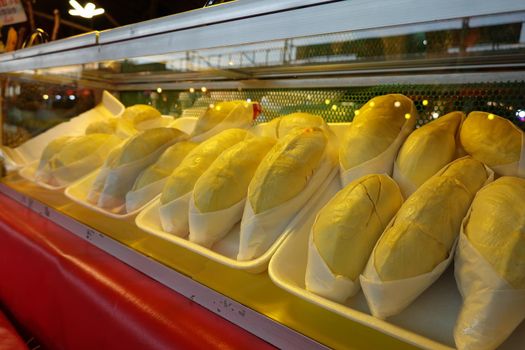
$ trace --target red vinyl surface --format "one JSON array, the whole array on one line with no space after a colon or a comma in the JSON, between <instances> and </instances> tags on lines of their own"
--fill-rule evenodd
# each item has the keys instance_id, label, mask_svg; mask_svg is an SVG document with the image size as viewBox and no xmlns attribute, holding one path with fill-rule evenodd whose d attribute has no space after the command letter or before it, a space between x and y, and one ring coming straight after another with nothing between
<instances>
[{"instance_id":1,"label":"red vinyl surface","mask_svg":"<svg viewBox=\"0 0 525 350\"><path fill-rule=\"evenodd\" d=\"M5 196L0 194L0 303L6 307L23 327L33 334L44 347L50 349L181 349L263 349L272 348L269 344L144 275L83 240Z\"/></svg>"},{"instance_id":2,"label":"red vinyl surface","mask_svg":"<svg viewBox=\"0 0 525 350\"><path fill-rule=\"evenodd\" d=\"M26 344L23 341L19 336L9 321L0 310L0 350L27 350Z\"/></svg>"}]
</instances>

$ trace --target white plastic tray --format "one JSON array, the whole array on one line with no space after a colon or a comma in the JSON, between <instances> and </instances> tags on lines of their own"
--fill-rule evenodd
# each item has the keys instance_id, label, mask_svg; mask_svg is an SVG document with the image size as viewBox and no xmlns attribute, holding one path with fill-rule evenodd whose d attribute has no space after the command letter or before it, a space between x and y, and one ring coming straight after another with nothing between
<instances>
[{"instance_id":1,"label":"white plastic tray","mask_svg":"<svg viewBox=\"0 0 525 350\"><path fill-rule=\"evenodd\" d=\"M346 318L353 320L406 342L425 349L450 349L454 347L452 332L461 303L461 298L454 279L452 266L449 268L441 278L421 295L416 301L400 314L385 320L381 320L371 316L362 291L342 304L334 302L307 291L304 284L307 258L307 251L309 234L317 213L341 187L337 177L335 178L315 205L300 226L297 226L293 234L289 235L273 256L269 265L269 275L276 285L293 294L312 303L334 312ZM510 350L525 349L525 323L522 323L499 349Z\"/></svg>"},{"instance_id":2,"label":"white plastic tray","mask_svg":"<svg viewBox=\"0 0 525 350\"><path fill-rule=\"evenodd\" d=\"M39 186L47 189L50 190L56 191L64 189L67 185L55 186L45 183L37 181L36 182L35 176L36 170L39 162L40 161L36 160L25 166L18 171L19 175L25 179L31 182L33 182Z\"/></svg>"},{"instance_id":3,"label":"white plastic tray","mask_svg":"<svg viewBox=\"0 0 525 350\"><path fill-rule=\"evenodd\" d=\"M146 207L136 218L136 223L138 227L147 232L199 254L219 263L235 269L243 270L253 273L259 273L266 270L270 259L281 243L285 240L288 235L293 233L301 222L309 208L309 205L303 207L286 228L283 233L262 256L252 260L246 261L237 261L236 257L238 253L239 243L240 225L238 224L221 240L217 242L209 249L188 240L188 239L179 237L166 232L162 229L159 213L160 198L157 198ZM309 203L318 201L318 197L322 195L332 180L337 174L337 170L334 170L309 201Z\"/></svg>"}]
</instances>

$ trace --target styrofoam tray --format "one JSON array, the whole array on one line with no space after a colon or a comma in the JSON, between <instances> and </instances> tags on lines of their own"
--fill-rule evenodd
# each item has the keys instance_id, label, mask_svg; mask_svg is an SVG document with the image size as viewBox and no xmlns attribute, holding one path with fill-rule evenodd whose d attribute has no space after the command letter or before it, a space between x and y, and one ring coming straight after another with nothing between
<instances>
[{"instance_id":1,"label":"styrofoam tray","mask_svg":"<svg viewBox=\"0 0 525 350\"><path fill-rule=\"evenodd\" d=\"M271 257L286 237L294 232L305 216L309 209L311 203L315 203L324 192L326 188L337 175L337 170L333 170L325 181L308 202L309 204L302 208L279 237L265 253L259 257L255 259L247 261L237 261L236 257L238 253L240 235L240 224L238 224L221 240L217 242L209 249L204 247L185 238L179 237L164 231L161 224L159 214L160 198L156 199L147 206L136 218L136 223L138 227L147 232L199 254L219 263L230 267L236 269L244 270L252 273L259 273L266 270Z\"/></svg>"},{"instance_id":2,"label":"styrofoam tray","mask_svg":"<svg viewBox=\"0 0 525 350\"><path fill-rule=\"evenodd\" d=\"M25 179L36 184L41 187L46 188L46 189L55 191L64 189L67 185L54 186L46 183L37 181L35 177L35 175L39 161L37 160L36 160L25 166L18 171L19 175Z\"/></svg>"},{"instance_id":3,"label":"styrofoam tray","mask_svg":"<svg viewBox=\"0 0 525 350\"><path fill-rule=\"evenodd\" d=\"M54 139L60 136L72 136L83 135L87 126L92 122L118 116L124 111L124 106L112 95L108 92L104 90L102 101L99 105L67 121L62 123L27 141L15 149L2 147L2 152L6 161L6 167L8 171L17 170L40 159L41 154L46 145Z\"/></svg>"},{"instance_id":4,"label":"styrofoam tray","mask_svg":"<svg viewBox=\"0 0 525 350\"><path fill-rule=\"evenodd\" d=\"M453 329L461 303L461 298L454 278L452 266L410 306L400 314L385 320L377 319L371 315L362 291L342 304L331 301L306 290L304 281L305 277L309 234L317 213L333 196L341 187L337 178L330 183L323 195L309 213L301 225L297 226L293 235L289 235L273 256L269 265L269 275L274 283L285 290L305 300L350 319L409 343L425 349L449 349L454 347ZM499 349L510 350L525 349L525 323L522 323Z\"/></svg>"},{"instance_id":5,"label":"styrofoam tray","mask_svg":"<svg viewBox=\"0 0 525 350\"><path fill-rule=\"evenodd\" d=\"M141 207L131 212L127 213L119 213L113 212L104 208L99 207L87 201L87 197L90 189L92 185L100 171L100 168L85 177L67 187L65 191L65 195L76 203L77 203L85 207L98 212L112 218L127 220L133 218L150 203L158 197L160 196L160 194L151 201L145 204Z\"/></svg>"}]
</instances>

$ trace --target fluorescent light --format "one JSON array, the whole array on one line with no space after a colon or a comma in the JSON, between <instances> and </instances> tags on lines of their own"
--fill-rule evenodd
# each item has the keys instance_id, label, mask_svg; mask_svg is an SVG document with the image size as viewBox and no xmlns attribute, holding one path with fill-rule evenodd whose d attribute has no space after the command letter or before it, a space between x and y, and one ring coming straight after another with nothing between
<instances>
[{"instance_id":1,"label":"fluorescent light","mask_svg":"<svg viewBox=\"0 0 525 350\"><path fill-rule=\"evenodd\" d=\"M69 3L73 8L68 11L70 15L74 16L78 16L89 19L95 16L103 14L106 11L102 8L96 8L95 4L89 2L83 7L75 0L70 0Z\"/></svg>"}]
</instances>

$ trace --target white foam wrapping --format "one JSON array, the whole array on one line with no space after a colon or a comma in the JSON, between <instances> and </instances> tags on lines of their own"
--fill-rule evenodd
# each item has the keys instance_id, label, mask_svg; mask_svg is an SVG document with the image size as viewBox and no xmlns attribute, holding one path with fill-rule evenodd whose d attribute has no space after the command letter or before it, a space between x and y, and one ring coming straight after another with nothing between
<instances>
[{"instance_id":1,"label":"white foam wrapping","mask_svg":"<svg viewBox=\"0 0 525 350\"><path fill-rule=\"evenodd\" d=\"M190 199L193 195L193 191L191 191L165 204L160 204L159 209L159 214L162 227L164 231L180 237L186 237L189 232L189 220L188 215Z\"/></svg>"},{"instance_id":2,"label":"white foam wrapping","mask_svg":"<svg viewBox=\"0 0 525 350\"><path fill-rule=\"evenodd\" d=\"M458 239L454 241L446 259L440 263L431 271L414 277L399 280L383 282L380 278L374 265L376 248L383 237L380 237L375 246L364 270L360 277L361 286L371 312L373 316L382 319L398 314L407 307L422 293L439 278L449 265L453 258ZM482 187L493 181L494 177L494 172L489 168L485 166L487 173L487 179ZM433 176L440 176L451 164L449 163ZM385 232L394 224L397 214L390 222L384 231ZM461 158L454 161L453 163L462 159Z\"/></svg>"},{"instance_id":3,"label":"white foam wrapping","mask_svg":"<svg viewBox=\"0 0 525 350\"><path fill-rule=\"evenodd\" d=\"M203 213L195 206L194 199L192 195L189 205L189 240L205 247L209 248L216 242L226 236L235 225L241 220L246 201L246 197L228 208L216 211Z\"/></svg>"},{"instance_id":4,"label":"white foam wrapping","mask_svg":"<svg viewBox=\"0 0 525 350\"><path fill-rule=\"evenodd\" d=\"M455 258L455 276L457 284L463 299L463 303L454 330L454 337L456 345L459 350L488 350L497 348L514 330L525 318L525 289L515 289L497 273L490 263L482 256L470 242L463 230L470 215L470 210L463 221Z\"/></svg>"},{"instance_id":5,"label":"white foam wrapping","mask_svg":"<svg viewBox=\"0 0 525 350\"><path fill-rule=\"evenodd\" d=\"M131 190L126 193L125 200L126 212L130 213L142 207L160 194L167 180L167 177L165 177L136 190Z\"/></svg>"},{"instance_id":6,"label":"white foam wrapping","mask_svg":"<svg viewBox=\"0 0 525 350\"><path fill-rule=\"evenodd\" d=\"M412 131L414 127L414 123L409 120L406 120L398 135L385 151L375 157L349 169L345 169L340 162L340 171L341 181L344 187L345 186L354 180L369 174L385 174L392 176L393 165L399 150L405 140Z\"/></svg>"},{"instance_id":7,"label":"white foam wrapping","mask_svg":"<svg viewBox=\"0 0 525 350\"><path fill-rule=\"evenodd\" d=\"M191 135L191 141L196 142L201 142L206 140L216 135L225 130L235 128L248 129L252 126L253 122L253 108L244 108L243 103L239 103L225 118L224 120L219 123L211 129L201 134ZM247 114L249 110L250 116L244 116L242 115L245 111ZM198 126L199 121L197 121ZM252 103L249 104L252 106Z\"/></svg>"},{"instance_id":8,"label":"white foam wrapping","mask_svg":"<svg viewBox=\"0 0 525 350\"><path fill-rule=\"evenodd\" d=\"M297 195L291 199L275 207L255 215L251 203L247 199L241 222L239 252L236 259L241 261L254 259L262 255L283 232L285 228L294 217L297 212L301 209L334 169L333 155L334 151L333 141L329 140L318 167L308 181L305 188Z\"/></svg>"}]
</instances>

